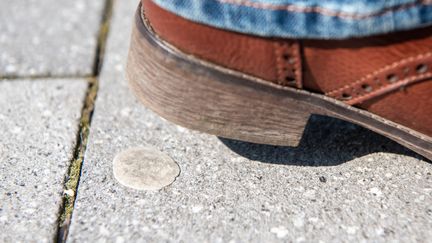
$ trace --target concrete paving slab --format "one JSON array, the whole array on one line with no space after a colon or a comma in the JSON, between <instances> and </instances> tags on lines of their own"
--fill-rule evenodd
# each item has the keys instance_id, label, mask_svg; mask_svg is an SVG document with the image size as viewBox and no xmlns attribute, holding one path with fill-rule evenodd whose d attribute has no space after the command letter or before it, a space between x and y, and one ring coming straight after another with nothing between
<instances>
[{"instance_id":1,"label":"concrete paving slab","mask_svg":"<svg viewBox=\"0 0 432 243\"><path fill-rule=\"evenodd\" d=\"M66 0L47 0L43 1L33 0L7 0L1 2L0 13L0 77L18 76L22 77L35 76L84 76L92 74L94 60L97 44L97 38L103 11L105 0L76 0L72 1Z\"/></svg>"},{"instance_id":2,"label":"concrete paving slab","mask_svg":"<svg viewBox=\"0 0 432 243\"><path fill-rule=\"evenodd\" d=\"M347 242L368 241L377 242L400 241L425 241L432 237L432 165L392 141L359 127L337 120L321 117L312 118L299 147L295 148L258 145L223 139L178 127L164 120L145 108L132 96L124 77L124 67L128 43L124 36L128 36L135 5L132 1L117 1L114 12L114 18L95 112L68 242L98 241L103 242L302 242ZM153 146L166 153L180 165L181 173L173 184L158 191L139 191L125 187L115 180L113 173L113 160L118 153L127 149L140 146Z\"/></svg>"},{"instance_id":3,"label":"concrete paving slab","mask_svg":"<svg viewBox=\"0 0 432 243\"><path fill-rule=\"evenodd\" d=\"M0 242L53 242L56 233L58 216L62 200L64 181L73 152L82 107L87 85L86 80L74 80L28 80L0 81L0 223Z\"/></svg>"}]
</instances>

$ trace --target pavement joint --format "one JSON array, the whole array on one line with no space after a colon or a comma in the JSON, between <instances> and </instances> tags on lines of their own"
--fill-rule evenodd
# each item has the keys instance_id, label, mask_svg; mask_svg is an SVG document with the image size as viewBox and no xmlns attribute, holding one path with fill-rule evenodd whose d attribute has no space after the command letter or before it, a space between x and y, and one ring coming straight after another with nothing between
<instances>
[{"instance_id":1,"label":"pavement joint","mask_svg":"<svg viewBox=\"0 0 432 243\"><path fill-rule=\"evenodd\" d=\"M84 103L82 110L78 133L77 134L77 140L73 158L71 161L67 176L65 180L64 186L63 205L60 210L59 227L56 235L54 241L59 242L66 242L77 195L81 173L82 166L84 161L84 156L86 151L94 107L98 91L99 83L99 75L103 64L105 49L109 31L113 8L114 0L106 0L99 31L97 47L93 69L93 77L87 77L89 83Z\"/></svg>"},{"instance_id":2,"label":"pavement joint","mask_svg":"<svg viewBox=\"0 0 432 243\"><path fill-rule=\"evenodd\" d=\"M63 204L60 210L58 222L58 230L54 241L59 242L66 242L67 235L70 224L70 220L72 216L75 201L78 189L82 165L84 161L84 157L87 145L93 111L98 89L98 83L97 79L89 79L88 86L83 107L81 112L81 116L76 141L76 145L74 149L73 155L64 184Z\"/></svg>"},{"instance_id":3,"label":"pavement joint","mask_svg":"<svg viewBox=\"0 0 432 243\"><path fill-rule=\"evenodd\" d=\"M83 76L75 75L50 75L48 76L44 75L40 75L32 76L34 75L22 76L4 76L0 75L0 81L15 81L28 80L50 80L69 79L91 79L96 77L91 75L92 76L87 75Z\"/></svg>"},{"instance_id":4,"label":"pavement joint","mask_svg":"<svg viewBox=\"0 0 432 243\"><path fill-rule=\"evenodd\" d=\"M107 40L110 27L113 10L114 2L116 0L106 0L105 6L103 12L101 23L98 35L98 41L94 64L93 71L94 76L98 76L100 73L102 66L104 58Z\"/></svg>"}]
</instances>

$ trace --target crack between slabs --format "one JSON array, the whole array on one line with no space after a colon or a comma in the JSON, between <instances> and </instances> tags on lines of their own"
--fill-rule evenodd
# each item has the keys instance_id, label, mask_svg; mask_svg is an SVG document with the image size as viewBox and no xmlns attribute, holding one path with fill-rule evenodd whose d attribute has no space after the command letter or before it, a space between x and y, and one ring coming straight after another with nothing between
<instances>
[{"instance_id":1,"label":"crack between slabs","mask_svg":"<svg viewBox=\"0 0 432 243\"><path fill-rule=\"evenodd\" d=\"M18 76L20 75L14 76L15 75L10 76L6 75L7 76L0 76L0 82L5 81L11 81L30 80L40 80L69 79L91 79L96 77L91 74L89 75L81 75L83 76L78 75L74 76L75 75L50 75L52 76L46 75L38 75Z\"/></svg>"},{"instance_id":2,"label":"crack between slabs","mask_svg":"<svg viewBox=\"0 0 432 243\"><path fill-rule=\"evenodd\" d=\"M114 2L116 0L106 0L104 8L98 36L98 43L94 63L92 77L87 77L88 81L88 86L83 107L81 111L81 116L74 151L64 183L63 191L64 190L62 203L59 212L59 216L57 224L58 228L53 240L58 243L62 243L67 241L67 239L79 186L82 167L87 147L93 113L99 85L99 77L102 67L106 46L112 15Z\"/></svg>"}]
</instances>

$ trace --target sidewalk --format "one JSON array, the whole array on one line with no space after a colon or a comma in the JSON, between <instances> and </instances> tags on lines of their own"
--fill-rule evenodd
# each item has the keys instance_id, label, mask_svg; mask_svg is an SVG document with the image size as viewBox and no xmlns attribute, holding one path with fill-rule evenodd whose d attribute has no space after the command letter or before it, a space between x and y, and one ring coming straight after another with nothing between
<instances>
[{"instance_id":1,"label":"sidewalk","mask_svg":"<svg viewBox=\"0 0 432 243\"><path fill-rule=\"evenodd\" d=\"M29 17L22 13L8 17L12 11L27 8L28 1L16 0L0 4L0 227L0 242L50 242L58 240L72 242L133 242L137 241L156 242L289 242L372 241L377 242L400 241L427 241L432 235L432 165L417 155L387 139L360 127L336 120L318 116L313 117L298 148L256 145L219 138L182 128L164 120L140 104L129 90L124 74L131 25L137 2L116 0L72 1L60 0L32 1ZM155 147L167 154L179 164L182 172L173 184L158 191L137 191L120 185L113 176L112 163L116 154L128 148L148 145Z\"/></svg>"}]
</instances>

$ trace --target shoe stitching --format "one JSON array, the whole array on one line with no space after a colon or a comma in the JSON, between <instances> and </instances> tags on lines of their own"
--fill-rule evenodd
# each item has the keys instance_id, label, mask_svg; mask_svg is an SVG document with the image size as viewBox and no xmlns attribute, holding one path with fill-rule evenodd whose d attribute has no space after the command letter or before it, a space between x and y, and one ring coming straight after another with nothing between
<instances>
[{"instance_id":1,"label":"shoe stitching","mask_svg":"<svg viewBox=\"0 0 432 243\"><path fill-rule=\"evenodd\" d=\"M301 78L299 70L301 69L299 60L298 55L299 55L298 44L293 41L277 41L277 40L273 42L275 57L276 55L277 77L277 83L281 85L290 87L301 88L302 86ZM289 79L293 79L291 83Z\"/></svg>"},{"instance_id":2,"label":"shoe stitching","mask_svg":"<svg viewBox=\"0 0 432 243\"><path fill-rule=\"evenodd\" d=\"M432 78L432 72L428 72L426 73L409 78L405 79L393 84L388 85L378 89L374 92L359 96L348 101L346 103L350 105L354 105L358 103L360 103L371 98L381 95L385 93L390 92L400 87L401 87L417 82L424 81L427 79Z\"/></svg>"},{"instance_id":3,"label":"shoe stitching","mask_svg":"<svg viewBox=\"0 0 432 243\"><path fill-rule=\"evenodd\" d=\"M332 91L327 92L326 95L329 96L333 96L333 95L354 87L355 86L372 78L379 75L379 74L398 67L398 66L403 65L410 62L414 62L418 60L432 56L432 52L426 52L428 53L418 55L418 56L408 58L394 63L384 67L370 74L369 74L362 78L350 84L348 84L342 87ZM385 86L386 87L389 85Z\"/></svg>"},{"instance_id":4,"label":"shoe stitching","mask_svg":"<svg viewBox=\"0 0 432 243\"><path fill-rule=\"evenodd\" d=\"M283 78L282 67L281 56L281 52L279 48L279 43L275 41L274 43L273 41L274 52L276 59L276 63L277 79L277 83L279 84L283 84L282 80Z\"/></svg>"},{"instance_id":5,"label":"shoe stitching","mask_svg":"<svg viewBox=\"0 0 432 243\"><path fill-rule=\"evenodd\" d=\"M295 63L293 64L294 70L293 70L296 81L297 88L302 89L302 79L300 72L301 68L299 54L299 44L293 42L291 46L291 50L293 58Z\"/></svg>"}]
</instances>

